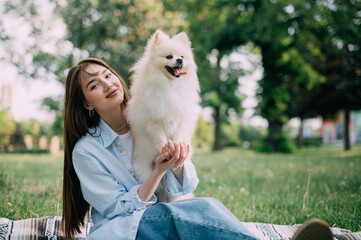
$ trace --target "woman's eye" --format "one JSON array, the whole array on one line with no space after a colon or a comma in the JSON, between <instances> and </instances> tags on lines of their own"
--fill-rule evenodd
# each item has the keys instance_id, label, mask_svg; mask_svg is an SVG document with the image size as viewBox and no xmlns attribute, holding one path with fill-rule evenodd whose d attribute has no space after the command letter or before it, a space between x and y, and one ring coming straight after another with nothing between
<instances>
[{"instance_id":1,"label":"woman's eye","mask_svg":"<svg viewBox=\"0 0 361 240\"><path fill-rule=\"evenodd\" d=\"M106 77L106 79L110 77L111 75L112 74L107 74Z\"/></svg>"},{"instance_id":2,"label":"woman's eye","mask_svg":"<svg viewBox=\"0 0 361 240\"><path fill-rule=\"evenodd\" d=\"M171 55L166 56L167 59L172 59L174 57Z\"/></svg>"},{"instance_id":3,"label":"woman's eye","mask_svg":"<svg viewBox=\"0 0 361 240\"><path fill-rule=\"evenodd\" d=\"M95 89L98 85L99 84L94 84L96 85L92 85L90 89L91 90Z\"/></svg>"}]
</instances>

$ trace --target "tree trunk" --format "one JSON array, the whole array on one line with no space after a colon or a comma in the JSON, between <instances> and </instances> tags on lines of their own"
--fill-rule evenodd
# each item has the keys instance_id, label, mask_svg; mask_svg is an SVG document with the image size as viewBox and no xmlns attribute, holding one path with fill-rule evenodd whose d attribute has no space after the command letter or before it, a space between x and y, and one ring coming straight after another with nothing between
<instances>
[{"instance_id":1,"label":"tree trunk","mask_svg":"<svg viewBox=\"0 0 361 240\"><path fill-rule=\"evenodd\" d=\"M268 134L267 139L267 143L272 147L273 151L279 151L282 138L282 124L278 122L270 122L269 120Z\"/></svg>"},{"instance_id":2,"label":"tree trunk","mask_svg":"<svg viewBox=\"0 0 361 240\"><path fill-rule=\"evenodd\" d=\"M301 149L304 147L304 143L303 139L304 141L303 132L303 126L304 122L303 118L300 118L300 125L298 137L298 148Z\"/></svg>"},{"instance_id":3,"label":"tree trunk","mask_svg":"<svg viewBox=\"0 0 361 240\"><path fill-rule=\"evenodd\" d=\"M222 149L222 141L221 124L221 112L220 107L215 107L215 119L214 117L215 122L214 139L213 151L217 151Z\"/></svg>"},{"instance_id":4,"label":"tree trunk","mask_svg":"<svg viewBox=\"0 0 361 240\"><path fill-rule=\"evenodd\" d=\"M344 112L344 150L347 151L351 149L350 140L349 126L350 120L350 111L349 109L345 109Z\"/></svg>"},{"instance_id":5,"label":"tree trunk","mask_svg":"<svg viewBox=\"0 0 361 240\"><path fill-rule=\"evenodd\" d=\"M287 88L286 90L283 86L284 84L284 78L280 77L283 73L276 63L275 59L279 59L279 55L277 51L274 47L273 43L269 42L270 43L264 43L260 45L262 53L262 60L264 71L264 75L260 82L259 81L260 87L264 90L258 95L262 97L262 101L259 105L259 109L262 117L266 118L269 124L268 131L268 135L266 139L266 143L270 149L270 151L280 151L280 147L283 135L282 128L285 116L284 109L280 108L278 102L286 103ZM277 94L273 93L277 92Z\"/></svg>"}]
</instances>

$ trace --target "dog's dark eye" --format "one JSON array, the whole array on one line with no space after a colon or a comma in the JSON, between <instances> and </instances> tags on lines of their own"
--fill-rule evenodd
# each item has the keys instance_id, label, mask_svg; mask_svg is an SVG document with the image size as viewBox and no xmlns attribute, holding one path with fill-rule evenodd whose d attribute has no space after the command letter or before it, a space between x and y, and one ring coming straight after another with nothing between
<instances>
[{"instance_id":1,"label":"dog's dark eye","mask_svg":"<svg viewBox=\"0 0 361 240\"><path fill-rule=\"evenodd\" d=\"M171 55L166 56L167 59L172 59L174 57Z\"/></svg>"},{"instance_id":2,"label":"dog's dark eye","mask_svg":"<svg viewBox=\"0 0 361 240\"><path fill-rule=\"evenodd\" d=\"M184 56L181 56L181 58L184 58Z\"/></svg>"}]
</instances>

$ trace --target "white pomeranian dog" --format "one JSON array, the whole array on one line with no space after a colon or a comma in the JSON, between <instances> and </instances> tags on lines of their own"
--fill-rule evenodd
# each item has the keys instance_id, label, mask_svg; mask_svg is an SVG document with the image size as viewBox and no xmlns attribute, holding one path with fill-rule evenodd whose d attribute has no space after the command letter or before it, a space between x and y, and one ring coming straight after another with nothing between
<instances>
[{"instance_id":1,"label":"white pomeranian dog","mask_svg":"<svg viewBox=\"0 0 361 240\"><path fill-rule=\"evenodd\" d=\"M132 161L136 178L140 183L144 183L154 170L154 161L161 152L162 148L168 140L190 144L198 117L199 106L199 84L196 72L197 68L195 64L191 47L191 43L186 33L182 32L172 37L171 38L160 30L157 30L148 41L145 51L141 59L132 68L131 86L130 88L131 98L127 105L126 116L132 130L134 138L134 147ZM162 183L156 192L162 191ZM164 198L159 201L165 201Z\"/></svg>"}]
</instances>

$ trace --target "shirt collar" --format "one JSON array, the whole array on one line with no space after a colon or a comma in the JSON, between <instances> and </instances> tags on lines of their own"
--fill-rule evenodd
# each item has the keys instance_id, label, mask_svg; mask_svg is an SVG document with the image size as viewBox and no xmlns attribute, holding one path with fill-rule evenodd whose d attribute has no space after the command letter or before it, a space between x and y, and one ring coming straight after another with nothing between
<instances>
[{"instance_id":1,"label":"shirt collar","mask_svg":"<svg viewBox=\"0 0 361 240\"><path fill-rule=\"evenodd\" d=\"M99 127L100 131L100 135L102 139L103 143L103 144L105 148L112 144L114 141L118 136L118 134L113 131L105 122L103 119L100 119Z\"/></svg>"}]
</instances>

